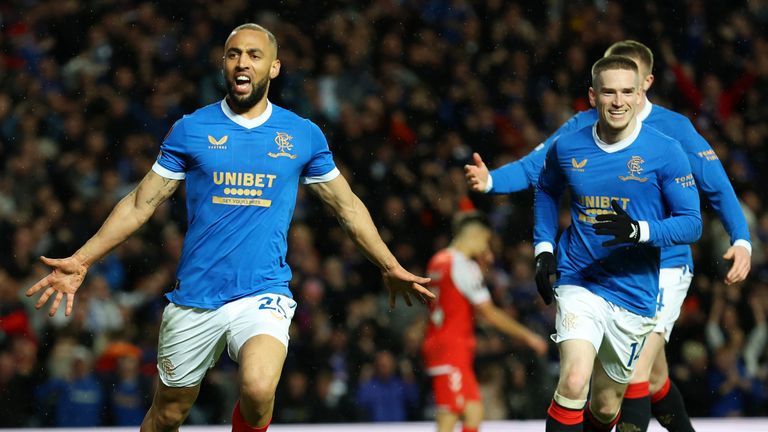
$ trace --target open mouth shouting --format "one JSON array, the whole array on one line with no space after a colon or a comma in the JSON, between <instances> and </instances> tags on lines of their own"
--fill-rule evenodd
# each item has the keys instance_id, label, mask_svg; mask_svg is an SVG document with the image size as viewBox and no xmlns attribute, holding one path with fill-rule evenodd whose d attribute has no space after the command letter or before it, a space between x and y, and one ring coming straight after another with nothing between
<instances>
[{"instance_id":1,"label":"open mouth shouting","mask_svg":"<svg viewBox=\"0 0 768 432\"><path fill-rule=\"evenodd\" d=\"M248 75L244 74L236 74L234 81L234 90L236 94L243 95L249 94L252 90L252 80Z\"/></svg>"}]
</instances>

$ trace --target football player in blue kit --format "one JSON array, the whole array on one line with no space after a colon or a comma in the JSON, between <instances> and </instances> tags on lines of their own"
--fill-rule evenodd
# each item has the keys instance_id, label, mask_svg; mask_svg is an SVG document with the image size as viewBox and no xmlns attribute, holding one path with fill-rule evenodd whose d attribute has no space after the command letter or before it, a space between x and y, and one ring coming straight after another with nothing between
<instances>
[{"instance_id":1,"label":"football player in blue kit","mask_svg":"<svg viewBox=\"0 0 768 432\"><path fill-rule=\"evenodd\" d=\"M340 224L368 259L380 268L392 308L398 295L402 295L409 306L413 296L424 302L433 296L424 286L430 279L413 275L401 266L380 237L368 211L336 167L324 135L316 124L270 102L267 97L270 81L278 76L280 68L274 34L256 24L245 24L233 29L224 46L223 71L228 87L227 97L178 120L162 143L156 163L137 187L118 203L97 233L68 259L41 259L54 270L26 291L29 296L41 291L36 307L40 308L53 296L50 315L54 314L65 297L67 316L72 312L74 297L90 266L143 225L158 207L185 181L188 227L174 289L166 295L170 301L163 313L158 346L159 387L140 429L145 432L179 430L198 394L202 379L226 348L230 357L239 363L240 397L233 411L233 431L266 431L272 416L275 392L287 351L290 323L296 305L288 288L292 273L286 261L287 235L295 205L299 183L304 184L335 212Z\"/></svg>"},{"instance_id":2,"label":"football player in blue kit","mask_svg":"<svg viewBox=\"0 0 768 432\"><path fill-rule=\"evenodd\" d=\"M675 140L637 120L637 111L642 93L637 63L627 57L610 55L597 61L592 68L592 86L589 90L590 103L596 108L598 119L595 124L557 137L549 149L536 187L534 209L534 240L537 270L536 281L540 292L554 296L557 306L555 341L560 349L560 376L546 421L547 432L587 429L590 424L609 431L617 422L621 401L647 337L656 325L656 308L662 247L695 242L701 234L699 197L686 155ZM558 229L559 199L565 190L570 192L571 224L554 246ZM555 289L551 288L549 276L557 273ZM588 390L592 397L587 405Z\"/></svg>"},{"instance_id":3,"label":"football player in blue kit","mask_svg":"<svg viewBox=\"0 0 768 432\"><path fill-rule=\"evenodd\" d=\"M666 428L672 432L693 432L679 389L670 381L664 346L668 340L693 277L693 263L690 247L682 245L663 249L660 278L660 288L657 303L658 323L646 342L623 402L620 422L634 425L639 432L647 429L651 414ZM727 284L739 283L747 277L751 264L751 247L749 229L737 197L726 173L713 150L685 116L650 102L645 94L653 83L653 53L646 45L630 39L612 44L605 55L625 55L637 63L641 75L643 91L637 119L680 142L688 158L699 191L716 212L730 236L732 245L724 254L724 258L733 262L725 278ZM524 190L536 184L547 150L558 136L594 124L598 117L597 111L592 109L575 115L527 156L489 172L479 155L474 154L475 164L465 167L468 182L474 191L493 193L509 193Z\"/></svg>"}]
</instances>

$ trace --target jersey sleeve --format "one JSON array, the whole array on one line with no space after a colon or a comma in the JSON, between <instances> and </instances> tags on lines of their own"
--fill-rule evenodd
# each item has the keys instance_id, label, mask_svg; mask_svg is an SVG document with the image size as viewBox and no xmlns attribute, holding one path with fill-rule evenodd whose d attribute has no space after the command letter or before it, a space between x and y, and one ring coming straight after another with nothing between
<instances>
[{"instance_id":1,"label":"jersey sleeve","mask_svg":"<svg viewBox=\"0 0 768 432\"><path fill-rule=\"evenodd\" d=\"M337 177L340 173L335 164L325 136L317 125L307 120L310 125L311 156L310 160L304 168L301 174L301 183L306 184L327 182Z\"/></svg>"},{"instance_id":2,"label":"jersey sleeve","mask_svg":"<svg viewBox=\"0 0 768 432\"><path fill-rule=\"evenodd\" d=\"M547 153L545 162L537 182L534 198L534 245L537 246L544 242L554 245L558 227L558 206L560 197L565 187L565 177L560 168L558 161L558 156L557 141L555 140Z\"/></svg>"},{"instance_id":3,"label":"jersey sleeve","mask_svg":"<svg viewBox=\"0 0 768 432\"><path fill-rule=\"evenodd\" d=\"M456 287L467 300L474 305L482 303L490 300L490 294L487 288L483 283L482 273L477 263L469 259L455 259L451 267L451 277Z\"/></svg>"},{"instance_id":4,"label":"jersey sleeve","mask_svg":"<svg viewBox=\"0 0 768 432\"><path fill-rule=\"evenodd\" d=\"M519 160L509 163L491 171L490 174L493 180L493 187L487 192L493 194L506 194L525 190L535 185L540 169L543 164L546 153L546 143L541 143L531 152Z\"/></svg>"},{"instance_id":5,"label":"jersey sleeve","mask_svg":"<svg viewBox=\"0 0 768 432\"><path fill-rule=\"evenodd\" d=\"M591 111L575 114L551 135L524 157L516 161L504 165L490 172L494 186L487 192L493 194L503 194L517 192L536 186L538 178L545 161L546 155L554 140L563 134L577 130L592 121Z\"/></svg>"},{"instance_id":6,"label":"jersey sleeve","mask_svg":"<svg viewBox=\"0 0 768 432\"><path fill-rule=\"evenodd\" d=\"M660 178L663 197L669 216L664 219L656 221L648 221L649 231L649 244L660 247L693 243L701 236L702 226L700 211L698 190L687 157L677 143L671 143L665 153L665 163L660 171Z\"/></svg>"},{"instance_id":7,"label":"jersey sleeve","mask_svg":"<svg viewBox=\"0 0 768 432\"><path fill-rule=\"evenodd\" d=\"M163 177L176 180L181 180L185 178L187 163L187 156L185 144L187 142L183 118L176 122L166 136L161 145L158 157L152 168L154 172Z\"/></svg>"},{"instance_id":8,"label":"jersey sleeve","mask_svg":"<svg viewBox=\"0 0 768 432\"><path fill-rule=\"evenodd\" d=\"M736 240L750 241L749 229L738 199L725 171L716 154L706 141L695 129L687 118L683 118L678 130L681 135L679 139L688 158L694 178L700 191L718 215L730 237L732 245Z\"/></svg>"}]
</instances>

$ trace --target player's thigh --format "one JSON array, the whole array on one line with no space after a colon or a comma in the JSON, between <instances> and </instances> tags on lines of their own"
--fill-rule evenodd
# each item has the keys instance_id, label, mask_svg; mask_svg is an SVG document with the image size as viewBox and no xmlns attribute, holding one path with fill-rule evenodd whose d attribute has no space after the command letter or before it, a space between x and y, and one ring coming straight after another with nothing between
<instances>
[{"instance_id":1,"label":"player's thigh","mask_svg":"<svg viewBox=\"0 0 768 432\"><path fill-rule=\"evenodd\" d=\"M164 309L161 325L158 344L158 360L157 367L160 380L166 386L172 388L181 388L199 385L208 369L212 367L218 359L226 344L227 320L221 309L210 310L180 306L171 303Z\"/></svg>"},{"instance_id":2,"label":"player's thigh","mask_svg":"<svg viewBox=\"0 0 768 432\"><path fill-rule=\"evenodd\" d=\"M589 341L578 339L569 339L558 344L560 355L560 374L557 389L562 396L572 399L582 399L586 398L596 354L593 344Z\"/></svg>"},{"instance_id":3,"label":"player's thigh","mask_svg":"<svg viewBox=\"0 0 768 432\"><path fill-rule=\"evenodd\" d=\"M603 369L612 380L624 384L629 383L645 345L648 337L656 323L655 317L646 317L636 314L613 304L612 315L606 327L605 340L597 354Z\"/></svg>"},{"instance_id":4,"label":"player's thigh","mask_svg":"<svg viewBox=\"0 0 768 432\"><path fill-rule=\"evenodd\" d=\"M659 391L665 383L669 376L669 369L664 346L662 346L660 352L656 357L653 364L649 380L650 382L650 392L653 394Z\"/></svg>"},{"instance_id":5,"label":"player's thigh","mask_svg":"<svg viewBox=\"0 0 768 432\"><path fill-rule=\"evenodd\" d=\"M275 390L279 381L286 356L286 350L281 341L268 334L260 334L250 338L244 345L240 351L240 356L239 360L240 366L239 370L242 392L247 396L263 401L270 399L274 396Z\"/></svg>"},{"instance_id":6,"label":"player's thigh","mask_svg":"<svg viewBox=\"0 0 768 432\"><path fill-rule=\"evenodd\" d=\"M572 397L578 397L586 391L591 373L595 356L603 342L606 320L610 313L610 305L601 297L582 287L571 285L563 285L558 287L555 294L557 302L556 331L552 338L558 345L560 353L560 379L558 385L558 390L563 396Z\"/></svg>"},{"instance_id":7,"label":"player's thigh","mask_svg":"<svg viewBox=\"0 0 768 432\"><path fill-rule=\"evenodd\" d=\"M598 360L594 368L594 372L592 377L591 398L590 397L591 410L604 416L614 415L619 409L624 392L627 386L627 382L621 383L616 381L609 376Z\"/></svg>"},{"instance_id":8,"label":"player's thigh","mask_svg":"<svg viewBox=\"0 0 768 432\"><path fill-rule=\"evenodd\" d=\"M230 318L230 327L228 349L230 357L240 364L241 386L252 395L261 397L273 393L281 374L287 351L290 325L297 302L285 296L276 294L265 294L258 296L242 299L225 306Z\"/></svg>"},{"instance_id":9,"label":"player's thigh","mask_svg":"<svg viewBox=\"0 0 768 432\"><path fill-rule=\"evenodd\" d=\"M655 364L659 356L664 356L664 350L665 340L661 333L658 333L654 331L648 335L646 341L638 359L637 364L633 373L631 380L632 383L648 382L649 381Z\"/></svg>"},{"instance_id":10,"label":"player's thigh","mask_svg":"<svg viewBox=\"0 0 768 432\"><path fill-rule=\"evenodd\" d=\"M682 267L662 268L659 275L659 294L657 300L657 323L654 331L662 334L668 343L674 325L680 314L681 308L691 283L693 275L688 266L680 266Z\"/></svg>"}]
</instances>

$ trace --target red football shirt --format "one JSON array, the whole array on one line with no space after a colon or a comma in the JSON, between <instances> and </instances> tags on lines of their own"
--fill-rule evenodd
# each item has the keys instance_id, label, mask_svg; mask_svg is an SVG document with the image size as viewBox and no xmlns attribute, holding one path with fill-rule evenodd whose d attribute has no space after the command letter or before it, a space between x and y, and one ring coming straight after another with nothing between
<instances>
[{"instance_id":1,"label":"red football shirt","mask_svg":"<svg viewBox=\"0 0 768 432\"><path fill-rule=\"evenodd\" d=\"M428 275L432 280L428 288L438 297L430 305L430 319L423 347L423 351L428 373L433 376L448 373L455 366L471 368L476 344L474 332L474 305L490 301L490 294L483 282L482 272L476 262L455 249L448 248L440 251L431 258L427 270Z\"/></svg>"}]
</instances>

